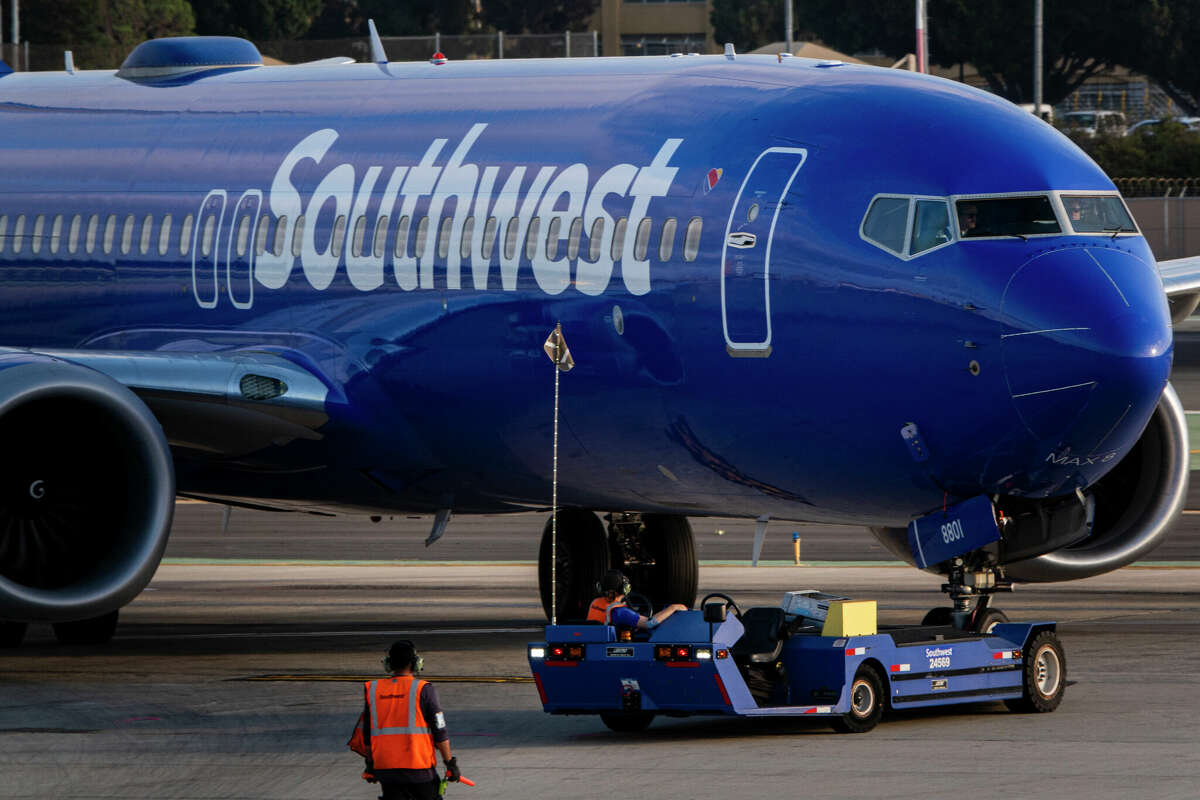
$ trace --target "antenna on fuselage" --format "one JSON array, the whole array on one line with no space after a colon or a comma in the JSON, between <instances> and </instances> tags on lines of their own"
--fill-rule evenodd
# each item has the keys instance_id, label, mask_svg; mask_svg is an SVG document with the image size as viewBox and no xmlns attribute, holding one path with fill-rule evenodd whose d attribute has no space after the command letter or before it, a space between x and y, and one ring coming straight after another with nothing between
<instances>
[{"instance_id":1,"label":"antenna on fuselage","mask_svg":"<svg viewBox=\"0 0 1200 800\"><path fill-rule=\"evenodd\" d=\"M378 64L383 65L388 63L388 59L384 50L382 42L373 19L369 19L368 24L372 61Z\"/></svg>"}]
</instances>

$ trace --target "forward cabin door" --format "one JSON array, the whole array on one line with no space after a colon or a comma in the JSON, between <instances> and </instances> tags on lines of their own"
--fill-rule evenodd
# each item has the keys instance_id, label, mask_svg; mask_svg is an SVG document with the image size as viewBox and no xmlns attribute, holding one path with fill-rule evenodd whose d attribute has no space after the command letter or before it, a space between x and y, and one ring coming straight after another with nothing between
<instances>
[{"instance_id":1,"label":"forward cabin door","mask_svg":"<svg viewBox=\"0 0 1200 800\"><path fill-rule=\"evenodd\" d=\"M737 195L728 221L722 257L721 299L724 334L727 352L734 357L766 357L771 354L770 267L772 239L783 201L806 158L806 149L775 147L763 151L754 162Z\"/></svg>"}]
</instances>

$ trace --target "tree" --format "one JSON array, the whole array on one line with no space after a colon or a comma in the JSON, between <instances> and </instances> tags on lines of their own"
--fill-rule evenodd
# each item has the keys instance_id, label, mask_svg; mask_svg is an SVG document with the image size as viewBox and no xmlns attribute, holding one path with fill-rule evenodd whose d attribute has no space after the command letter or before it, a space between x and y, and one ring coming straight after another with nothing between
<instances>
[{"instance_id":1,"label":"tree","mask_svg":"<svg viewBox=\"0 0 1200 800\"><path fill-rule=\"evenodd\" d=\"M254 40L274 40L299 38L308 32L323 7L323 0L190 0L195 13L197 32L204 35L219 35L238 36Z\"/></svg>"},{"instance_id":2,"label":"tree","mask_svg":"<svg viewBox=\"0 0 1200 800\"><path fill-rule=\"evenodd\" d=\"M779 0L713 0L713 9L710 16L710 21L713 27L715 41L719 43L732 42L737 50L744 52L775 42L784 40L785 36L783 7Z\"/></svg>"},{"instance_id":3,"label":"tree","mask_svg":"<svg viewBox=\"0 0 1200 800\"><path fill-rule=\"evenodd\" d=\"M485 0L482 5L481 21L492 28L509 33L560 33L567 30L579 31L586 30L588 19L598 11L599 0Z\"/></svg>"},{"instance_id":4,"label":"tree","mask_svg":"<svg viewBox=\"0 0 1200 800\"><path fill-rule=\"evenodd\" d=\"M138 44L147 39L192 34L195 23L192 9L187 0L43 0L36 4L27 4L22 15L22 37L31 41L68 45L73 49L76 63L82 67L100 68L115 66Z\"/></svg>"},{"instance_id":5,"label":"tree","mask_svg":"<svg viewBox=\"0 0 1200 800\"><path fill-rule=\"evenodd\" d=\"M930 60L945 67L964 62L973 64L992 91L1015 102L1031 102L1033 75L1033 3L1004 0L928 0ZM1044 5L1044 101L1054 105L1099 71L1119 63L1131 67L1133 45L1145 27L1145 12L1123 0L1054 0ZM892 0L805 0L796 6L797 23L831 46L850 53L877 48L895 59L915 50L913 5ZM1158 0L1159 5L1183 5L1188 0Z\"/></svg>"},{"instance_id":6,"label":"tree","mask_svg":"<svg viewBox=\"0 0 1200 800\"><path fill-rule=\"evenodd\" d=\"M1200 40L1200 8L1195 3L1182 0L1150 0L1143 8L1143 31L1133 44L1133 54L1127 66L1137 69L1155 80L1180 107L1187 114L1195 114L1200 107L1200 61L1196 57L1194 43Z\"/></svg>"},{"instance_id":7,"label":"tree","mask_svg":"<svg viewBox=\"0 0 1200 800\"><path fill-rule=\"evenodd\" d=\"M454 35L467 32L473 20L474 0L408 0L404 3L393 0L324 0L321 12L309 33L309 38L339 38L367 35L367 20L373 19L382 36L428 35L437 32Z\"/></svg>"}]
</instances>

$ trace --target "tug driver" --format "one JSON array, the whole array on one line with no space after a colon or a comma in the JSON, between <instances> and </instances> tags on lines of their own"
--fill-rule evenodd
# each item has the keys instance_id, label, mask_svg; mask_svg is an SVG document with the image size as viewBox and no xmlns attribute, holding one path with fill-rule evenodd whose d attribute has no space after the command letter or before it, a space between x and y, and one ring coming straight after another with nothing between
<instances>
[{"instance_id":1,"label":"tug driver","mask_svg":"<svg viewBox=\"0 0 1200 800\"><path fill-rule=\"evenodd\" d=\"M597 585L597 590L602 593L592 601L588 613L587 621L645 630L652 630L677 611L687 610L686 606L677 603L670 605L648 618L639 614L625 604L625 597L632 589L629 579L618 570L608 570Z\"/></svg>"}]
</instances>

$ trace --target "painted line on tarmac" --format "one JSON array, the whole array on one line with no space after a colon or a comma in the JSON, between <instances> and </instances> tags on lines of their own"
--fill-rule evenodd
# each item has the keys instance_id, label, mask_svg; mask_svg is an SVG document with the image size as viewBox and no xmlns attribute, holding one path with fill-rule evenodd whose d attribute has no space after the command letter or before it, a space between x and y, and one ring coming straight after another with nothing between
<instances>
[{"instance_id":1,"label":"painted line on tarmac","mask_svg":"<svg viewBox=\"0 0 1200 800\"><path fill-rule=\"evenodd\" d=\"M227 633L164 634L132 636L116 636L118 641L152 640L156 641L173 640L244 639L251 638L263 639L272 638L294 639L307 638L382 636L390 637L405 636L454 635L482 635L520 633L540 633L544 631L544 627L521 627L519 628L451 628L429 629L381 630L291 631L262 631Z\"/></svg>"},{"instance_id":2,"label":"painted line on tarmac","mask_svg":"<svg viewBox=\"0 0 1200 800\"><path fill-rule=\"evenodd\" d=\"M352 566L357 567L473 567L514 566L535 567L538 563L531 561L444 561L422 560L316 560L168 558L161 561L162 565L181 566L216 566L292 567L297 566L328 567ZM758 567L857 568L884 568L911 567L906 561L804 561L797 565L791 560L760 560ZM1136 562L1130 567L1139 568L1200 568L1200 561L1150 561ZM751 560L701 560L698 564L702 567L752 567ZM1200 510L1185 513L1200 514Z\"/></svg>"},{"instance_id":3,"label":"painted line on tarmac","mask_svg":"<svg viewBox=\"0 0 1200 800\"><path fill-rule=\"evenodd\" d=\"M363 682L381 679L381 675L306 675L281 674L250 676L227 679L234 682ZM464 683L487 684L533 683L535 678L524 676L429 676L422 673L423 680L439 683Z\"/></svg>"}]
</instances>

